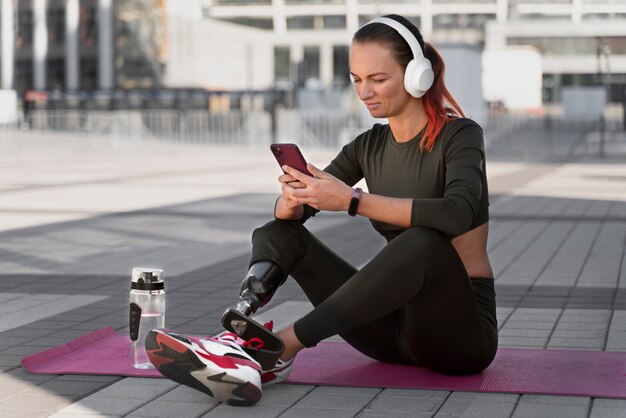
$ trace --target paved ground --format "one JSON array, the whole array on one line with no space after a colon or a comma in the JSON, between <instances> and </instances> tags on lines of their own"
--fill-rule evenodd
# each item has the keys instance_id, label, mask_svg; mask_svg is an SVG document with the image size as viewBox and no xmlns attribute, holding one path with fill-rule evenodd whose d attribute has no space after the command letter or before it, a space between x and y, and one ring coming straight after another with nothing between
<instances>
[{"instance_id":1,"label":"paved ground","mask_svg":"<svg viewBox=\"0 0 626 418\"><path fill-rule=\"evenodd\" d=\"M21 358L67 341L107 325L122 331L126 328L129 272L133 266L151 265L165 268L168 299L167 325L184 333L209 334L219 331L220 313L236 301L237 289L246 265L251 230L269 219L277 190L275 178L280 172L266 149L176 147L165 143L115 141L105 138L70 138L52 135L4 134L0 136L0 372L0 417L77 417L81 416L144 417L306 417L310 416L349 417L626 417L626 400L552 396L277 385L266 390L260 404L251 408L236 408L220 405L198 392L165 380L90 376L31 375L18 366ZM495 271L501 346L586 349L626 351L626 166L618 159L543 162L494 160L488 165L492 200L489 248ZM350 219L344 214L322 214L307 224L332 248L359 266L384 244L363 219ZM262 315L269 317L294 317L310 306L296 285L288 281ZM334 153L304 150L310 161L323 165Z\"/></svg>"}]
</instances>

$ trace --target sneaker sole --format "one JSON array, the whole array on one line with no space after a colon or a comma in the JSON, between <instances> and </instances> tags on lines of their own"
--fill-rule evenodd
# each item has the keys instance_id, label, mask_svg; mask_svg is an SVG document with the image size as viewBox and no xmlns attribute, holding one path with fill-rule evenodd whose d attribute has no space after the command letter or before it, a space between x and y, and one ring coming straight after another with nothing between
<instances>
[{"instance_id":1,"label":"sneaker sole","mask_svg":"<svg viewBox=\"0 0 626 418\"><path fill-rule=\"evenodd\" d=\"M252 383L229 375L216 365L214 370L195 356L192 350L184 343L171 336L153 331L149 331L145 344L148 356L153 364L162 375L178 383L183 384L206 394L218 400L232 406L248 406L253 405L259 401L262 395L261 389Z\"/></svg>"}]
</instances>

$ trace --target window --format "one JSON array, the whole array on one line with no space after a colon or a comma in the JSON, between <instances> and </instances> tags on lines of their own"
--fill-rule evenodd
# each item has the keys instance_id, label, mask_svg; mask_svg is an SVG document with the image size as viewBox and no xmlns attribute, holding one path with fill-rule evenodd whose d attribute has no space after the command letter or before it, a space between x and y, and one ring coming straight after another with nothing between
<instances>
[{"instance_id":1,"label":"window","mask_svg":"<svg viewBox=\"0 0 626 418\"><path fill-rule=\"evenodd\" d=\"M346 15L329 15L327 16L323 16L323 25L324 29L346 29Z\"/></svg>"},{"instance_id":2,"label":"window","mask_svg":"<svg viewBox=\"0 0 626 418\"><path fill-rule=\"evenodd\" d=\"M335 45L337 46L333 46L333 83L342 86L349 84L349 46L339 45L341 46Z\"/></svg>"},{"instance_id":3,"label":"window","mask_svg":"<svg viewBox=\"0 0 626 418\"><path fill-rule=\"evenodd\" d=\"M291 64L290 59L290 47L278 47L278 46L274 48L274 77L276 81L282 81L290 79L290 68Z\"/></svg>"},{"instance_id":4,"label":"window","mask_svg":"<svg viewBox=\"0 0 626 418\"><path fill-rule=\"evenodd\" d=\"M52 9L48 11L46 17L47 22L48 38L49 45L54 46L60 46L64 45L65 39L65 10L61 9Z\"/></svg>"},{"instance_id":5,"label":"window","mask_svg":"<svg viewBox=\"0 0 626 418\"><path fill-rule=\"evenodd\" d=\"M262 18L240 17L234 17L232 18L221 18L221 20L233 23L256 28L269 30L273 30L273 20L270 18Z\"/></svg>"},{"instance_id":6,"label":"window","mask_svg":"<svg viewBox=\"0 0 626 418\"><path fill-rule=\"evenodd\" d=\"M319 47L315 46L304 47L304 56L299 75L299 83L303 83L310 79L320 79L320 52Z\"/></svg>"},{"instance_id":7,"label":"window","mask_svg":"<svg viewBox=\"0 0 626 418\"><path fill-rule=\"evenodd\" d=\"M56 89L63 89L65 86L65 60L62 58L50 58L46 60L46 83L47 89L51 90Z\"/></svg>"},{"instance_id":8,"label":"window","mask_svg":"<svg viewBox=\"0 0 626 418\"><path fill-rule=\"evenodd\" d=\"M217 6L224 5L229 5L227 6L234 5L270 5L272 4L272 0L213 0L213 4Z\"/></svg>"},{"instance_id":9,"label":"window","mask_svg":"<svg viewBox=\"0 0 626 418\"><path fill-rule=\"evenodd\" d=\"M33 15L31 10L22 10L18 8L17 13L17 24L16 45L16 49L23 47L28 47L32 46L33 42Z\"/></svg>"},{"instance_id":10,"label":"window","mask_svg":"<svg viewBox=\"0 0 626 418\"><path fill-rule=\"evenodd\" d=\"M14 83L14 87L18 92L22 93L33 88L33 63L31 59L17 59L15 62Z\"/></svg>"},{"instance_id":11,"label":"window","mask_svg":"<svg viewBox=\"0 0 626 418\"><path fill-rule=\"evenodd\" d=\"M80 88L84 90L93 90L97 89L98 85L98 76L97 78L98 64L97 60L94 56L89 58L81 58L80 63Z\"/></svg>"},{"instance_id":12,"label":"window","mask_svg":"<svg viewBox=\"0 0 626 418\"><path fill-rule=\"evenodd\" d=\"M483 31L487 21L495 19L495 15L485 14L439 14L433 16L433 25L434 29L475 29Z\"/></svg>"},{"instance_id":13,"label":"window","mask_svg":"<svg viewBox=\"0 0 626 418\"><path fill-rule=\"evenodd\" d=\"M315 16L294 16L287 18L287 29L290 30L315 29ZM319 19L321 19L320 15Z\"/></svg>"},{"instance_id":14,"label":"window","mask_svg":"<svg viewBox=\"0 0 626 418\"><path fill-rule=\"evenodd\" d=\"M82 48L91 48L96 46L97 42L97 35L98 29L97 25L96 8L92 6L81 5L79 19L79 43Z\"/></svg>"}]
</instances>

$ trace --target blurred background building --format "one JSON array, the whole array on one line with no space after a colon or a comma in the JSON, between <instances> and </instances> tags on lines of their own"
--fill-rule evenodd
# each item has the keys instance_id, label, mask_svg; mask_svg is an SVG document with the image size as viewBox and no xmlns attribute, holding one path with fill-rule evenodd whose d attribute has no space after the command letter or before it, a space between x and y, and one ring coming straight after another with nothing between
<instances>
[{"instance_id":1,"label":"blurred background building","mask_svg":"<svg viewBox=\"0 0 626 418\"><path fill-rule=\"evenodd\" d=\"M535 55L540 56L542 100L555 101L564 86L608 84L609 101L621 102L626 88L626 0L295 0L1 0L2 89L15 89L20 96L31 90L90 91L94 90L184 88L240 90L258 90L281 86L321 88L346 86L349 82L347 72L350 36L358 27L375 16L390 13L404 14L421 28L426 38L443 49L448 45L469 45L491 53L483 65L490 76L483 80L486 100L497 101L497 78L504 71L517 74L519 80L537 71ZM493 62L501 58L499 51L512 50L523 45L531 63L525 69L512 59L509 66Z\"/></svg>"},{"instance_id":2,"label":"blurred background building","mask_svg":"<svg viewBox=\"0 0 626 418\"><path fill-rule=\"evenodd\" d=\"M468 114L484 124L488 117L506 112L538 116L565 114L596 120L610 108L623 122L626 97L626 0L163 0L0 0L0 124L14 117L16 104L26 113L35 110L155 110L252 111L269 112L269 122L253 119L277 134L276 109L342 110L367 116L355 98L348 77L349 44L353 33L374 16L395 13L407 16L440 51L447 63L446 82ZM184 126L181 121L162 123L162 114L158 126ZM578 97L577 107L564 101L569 97ZM149 124L144 113L140 125ZM303 116L298 114L296 123L302 123Z\"/></svg>"}]
</instances>

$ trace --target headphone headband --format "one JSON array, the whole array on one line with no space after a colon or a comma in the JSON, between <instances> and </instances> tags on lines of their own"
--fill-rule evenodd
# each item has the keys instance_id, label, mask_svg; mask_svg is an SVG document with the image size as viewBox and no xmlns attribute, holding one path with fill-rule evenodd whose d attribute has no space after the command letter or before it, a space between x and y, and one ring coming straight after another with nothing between
<instances>
[{"instance_id":1,"label":"headphone headband","mask_svg":"<svg viewBox=\"0 0 626 418\"><path fill-rule=\"evenodd\" d=\"M424 55L416 36L406 27L392 18L380 17L367 22L364 26L373 23L380 23L388 26L394 29L408 43L413 55L413 59L407 63L404 73L404 89L412 96L418 98L423 96L432 85L434 81L434 74L431 63Z\"/></svg>"},{"instance_id":2,"label":"headphone headband","mask_svg":"<svg viewBox=\"0 0 626 418\"><path fill-rule=\"evenodd\" d=\"M413 54L413 58L421 57L425 57L416 37L410 30L400 23L393 19L384 17L379 17L371 20L364 25L365 26L374 23L379 23L384 24L391 27L397 31L405 40L409 46Z\"/></svg>"}]
</instances>

